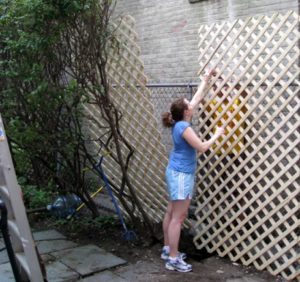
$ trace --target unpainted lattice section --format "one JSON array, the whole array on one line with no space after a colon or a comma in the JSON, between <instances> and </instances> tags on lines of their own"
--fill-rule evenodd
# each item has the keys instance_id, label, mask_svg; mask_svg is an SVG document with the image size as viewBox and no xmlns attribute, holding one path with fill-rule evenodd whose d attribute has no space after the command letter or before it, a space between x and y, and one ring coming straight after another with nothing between
<instances>
[{"instance_id":1,"label":"unpainted lattice section","mask_svg":"<svg viewBox=\"0 0 300 282\"><path fill-rule=\"evenodd\" d=\"M258 270L266 269L274 275L280 274L287 279L299 279L300 272L299 263L299 153L299 131L299 87L299 16L295 11L284 14L277 14L237 20L233 22L225 22L201 26L199 30L200 74L207 67L217 69L218 75L212 83L211 98L199 112L199 133L204 139L208 139L217 125L226 126L226 135L218 140L217 144L213 149L199 157L197 174L198 178L197 187L196 235L194 241L198 249L205 247L210 253L215 251L221 256L228 255L233 262L239 260L245 265L253 264Z\"/></svg>"}]
</instances>

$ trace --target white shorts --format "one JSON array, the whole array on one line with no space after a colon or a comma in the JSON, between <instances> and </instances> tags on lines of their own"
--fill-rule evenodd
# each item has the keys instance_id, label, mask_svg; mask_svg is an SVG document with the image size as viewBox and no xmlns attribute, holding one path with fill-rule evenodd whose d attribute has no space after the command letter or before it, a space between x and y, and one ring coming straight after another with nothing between
<instances>
[{"instance_id":1,"label":"white shorts","mask_svg":"<svg viewBox=\"0 0 300 282\"><path fill-rule=\"evenodd\" d=\"M192 199L195 179L195 174L180 172L167 168L166 171L166 179L169 192L169 197L171 201L177 200L181 200Z\"/></svg>"}]
</instances>

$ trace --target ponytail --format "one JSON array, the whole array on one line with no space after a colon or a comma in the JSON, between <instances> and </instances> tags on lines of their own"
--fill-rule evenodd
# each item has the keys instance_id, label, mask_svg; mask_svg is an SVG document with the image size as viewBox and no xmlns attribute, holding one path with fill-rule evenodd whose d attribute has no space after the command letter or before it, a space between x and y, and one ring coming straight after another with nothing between
<instances>
[{"instance_id":1,"label":"ponytail","mask_svg":"<svg viewBox=\"0 0 300 282\"><path fill-rule=\"evenodd\" d=\"M173 127L171 126L175 123L174 122L172 118L172 114L170 112L166 112L162 114L162 122L164 127Z\"/></svg>"}]
</instances>

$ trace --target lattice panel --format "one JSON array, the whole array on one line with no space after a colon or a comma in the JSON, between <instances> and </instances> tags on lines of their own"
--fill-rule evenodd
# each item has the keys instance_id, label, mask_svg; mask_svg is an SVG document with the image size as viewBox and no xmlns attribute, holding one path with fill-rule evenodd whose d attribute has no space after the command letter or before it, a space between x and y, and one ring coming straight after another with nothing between
<instances>
[{"instance_id":1,"label":"lattice panel","mask_svg":"<svg viewBox=\"0 0 300 282\"><path fill-rule=\"evenodd\" d=\"M199 157L198 167L196 227L195 245L200 249L204 247L210 252L216 251L220 256L228 255L233 262L239 260L245 265L253 264L258 270L266 269L274 275L280 274L288 280L300 278L299 255L299 149L298 145L299 141L299 84L299 16L294 12L284 13L201 26L199 30L200 74L206 68L216 68L219 74L212 83L211 96L199 113L200 123L199 132L203 139L211 138L215 126L220 125L226 126L226 135L219 139L215 147Z\"/></svg>"},{"instance_id":2,"label":"lattice panel","mask_svg":"<svg viewBox=\"0 0 300 282\"><path fill-rule=\"evenodd\" d=\"M167 162L166 150L162 142L150 97L150 91L145 87L147 80L144 74L143 65L139 58L140 50L137 44L137 36L134 30L134 20L130 17L124 17L121 22L116 25L116 37L118 41L114 43L116 48L111 48L107 65L107 70L110 82L111 96L114 103L122 113L123 116L120 122L120 128L123 135L135 150L128 169L130 180L148 216L155 222L161 222L167 203L167 196L164 178L164 173ZM95 138L101 137L103 141L107 140L108 136L104 135L107 124L101 117L97 109L92 105L88 105L86 111L98 120L98 125L93 121L88 124L89 134ZM103 163L105 171L111 181L120 187L121 183L121 175L120 168L113 158L104 152L99 153L106 155ZM125 156L129 153L125 146L122 146L122 152ZM126 204L131 205L130 199ZM110 148L114 152L116 148ZM129 192L125 189L125 193Z\"/></svg>"}]
</instances>

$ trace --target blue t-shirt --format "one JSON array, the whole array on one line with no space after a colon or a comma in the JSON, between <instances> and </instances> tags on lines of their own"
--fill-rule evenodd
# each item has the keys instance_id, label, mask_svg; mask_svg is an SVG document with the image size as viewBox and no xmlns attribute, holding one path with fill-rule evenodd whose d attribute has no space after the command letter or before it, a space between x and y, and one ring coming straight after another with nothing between
<instances>
[{"instance_id":1,"label":"blue t-shirt","mask_svg":"<svg viewBox=\"0 0 300 282\"><path fill-rule=\"evenodd\" d=\"M180 172L189 173L195 173L196 167L196 150L189 144L186 141L182 136L185 129L192 125L188 122L184 121L180 121L175 123L175 124L172 128L173 149L170 154L169 163L168 167L172 169Z\"/></svg>"}]
</instances>

